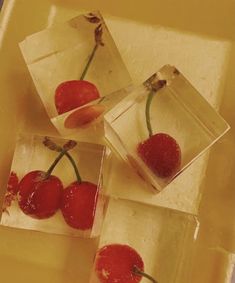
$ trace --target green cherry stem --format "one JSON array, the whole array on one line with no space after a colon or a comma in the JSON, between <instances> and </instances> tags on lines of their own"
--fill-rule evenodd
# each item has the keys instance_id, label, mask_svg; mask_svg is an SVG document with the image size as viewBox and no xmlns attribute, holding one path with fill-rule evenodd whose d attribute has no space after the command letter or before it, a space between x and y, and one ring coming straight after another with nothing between
<instances>
[{"instance_id":1,"label":"green cherry stem","mask_svg":"<svg viewBox=\"0 0 235 283\"><path fill-rule=\"evenodd\" d=\"M89 57L88 61L80 78L80 80L83 80L85 76L86 75L90 65L94 57L99 45L103 46L105 44L102 41L102 36L103 32L102 28L102 24L100 24L95 28L94 33L95 43L96 43L94 47L90 56Z\"/></svg>"},{"instance_id":2,"label":"green cherry stem","mask_svg":"<svg viewBox=\"0 0 235 283\"><path fill-rule=\"evenodd\" d=\"M100 44L96 43L90 56L89 57L88 61L84 69L80 78L80 80L84 80L84 78L86 74L93 59L97 49L99 45Z\"/></svg>"},{"instance_id":3,"label":"green cherry stem","mask_svg":"<svg viewBox=\"0 0 235 283\"><path fill-rule=\"evenodd\" d=\"M150 138L153 134L150 118L150 106L155 93L156 92L152 90L152 91L149 92L147 99L145 110L146 123L149 135Z\"/></svg>"},{"instance_id":4,"label":"green cherry stem","mask_svg":"<svg viewBox=\"0 0 235 283\"><path fill-rule=\"evenodd\" d=\"M141 270L136 266L134 266L133 269L133 273L137 275L142 276L147 279L154 283L158 283L155 279Z\"/></svg>"},{"instance_id":5,"label":"green cherry stem","mask_svg":"<svg viewBox=\"0 0 235 283\"><path fill-rule=\"evenodd\" d=\"M51 165L47 171L45 175L45 179L49 177L56 166L63 156L66 154L67 150L63 149Z\"/></svg>"},{"instance_id":6,"label":"green cherry stem","mask_svg":"<svg viewBox=\"0 0 235 283\"><path fill-rule=\"evenodd\" d=\"M72 165L74 169L77 179L77 180L79 184L82 183L82 179L80 175L76 164L72 156L67 152L65 154L67 158L68 158Z\"/></svg>"},{"instance_id":7,"label":"green cherry stem","mask_svg":"<svg viewBox=\"0 0 235 283\"><path fill-rule=\"evenodd\" d=\"M78 170L77 166L73 158L68 151L75 147L77 144L75 141L71 140L66 143L63 147L59 146L49 138L47 137L45 137L43 141L43 144L49 149L53 151L59 152L59 154L47 171L45 176L47 176L44 178L48 178L51 174L54 169L63 156L65 155L69 160L74 169L77 179L78 183L81 183L82 181L81 177Z\"/></svg>"},{"instance_id":8,"label":"green cherry stem","mask_svg":"<svg viewBox=\"0 0 235 283\"><path fill-rule=\"evenodd\" d=\"M150 138L153 134L150 118L150 109L151 103L153 98L156 93L157 92L166 85L166 80L159 80L159 78L156 82L152 81L152 83L150 80L150 91L148 94L147 100L146 102L145 111L146 123L149 135ZM153 80L157 76L153 76Z\"/></svg>"}]
</instances>

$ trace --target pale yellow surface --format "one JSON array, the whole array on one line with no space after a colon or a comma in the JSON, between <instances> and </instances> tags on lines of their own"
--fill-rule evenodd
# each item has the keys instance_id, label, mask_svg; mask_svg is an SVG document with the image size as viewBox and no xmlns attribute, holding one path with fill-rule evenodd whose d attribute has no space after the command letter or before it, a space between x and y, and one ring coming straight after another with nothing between
<instances>
[{"instance_id":1,"label":"pale yellow surface","mask_svg":"<svg viewBox=\"0 0 235 283\"><path fill-rule=\"evenodd\" d=\"M174 62L166 62L181 65L182 70L199 90L217 107L232 127L230 133L214 147L209 157L209 166L203 170L205 177L201 188L202 192L199 216L201 226L197 243L192 283L228 283L232 264L229 253L235 251L235 227L234 223L235 207L234 173L235 165L235 110L235 44L235 4L233 0L216 1L212 0L200 0L158 1L154 0L138 1L92 1L78 0L55 1L5 0L0 23L0 102L1 106L0 113L1 148L0 153L0 195L3 195L12 157L16 132L23 125L26 130L47 134L56 134L47 117L33 86L17 45L26 36L42 29L53 23L66 20L84 11L99 9L103 14L118 46L125 62L135 82L141 81L158 68L168 58L179 58ZM0 281L5 283L22 282L38 282L53 283L76 282L87 283L92 262L97 243L94 241L48 235L0 227ZM164 32L160 46L161 50L171 47L171 53L163 54L158 52L154 38L156 30L159 34L167 29L169 33L182 34L175 38L175 45L164 45ZM220 252L219 246L229 252ZM199 54L203 54L203 60L199 61ZM210 83L210 92L208 86L208 76ZM184 52L180 49L187 46ZM193 38L188 42L186 38ZM155 48L151 45L155 42Z\"/></svg>"}]
</instances>

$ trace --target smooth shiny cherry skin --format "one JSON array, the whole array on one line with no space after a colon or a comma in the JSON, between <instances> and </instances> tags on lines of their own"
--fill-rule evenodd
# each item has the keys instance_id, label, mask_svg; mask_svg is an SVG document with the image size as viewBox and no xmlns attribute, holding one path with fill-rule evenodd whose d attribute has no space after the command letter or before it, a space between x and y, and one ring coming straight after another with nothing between
<instances>
[{"instance_id":1,"label":"smooth shiny cherry skin","mask_svg":"<svg viewBox=\"0 0 235 283\"><path fill-rule=\"evenodd\" d=\"M127 245L117 244L111 244L103 247L96 253L95 270L96 274L101 283L137 283L141 281L142 277L133 273L134 266L143 271L144 269L144 264L142 259L140 255L134 249Z\"/></svg>"},{"instance_id":2,"label":"smooth shiny cherry skin","mask_svg":"<svg viewBox=\"0 0 235 283\"><path fill-rule=\"evenodd\" d=\"M98 189L96 185L92 183L88 182L74 182L64 189L62 196L61 206L61 210L65 220L68 225L75 229L84 230L91 229L93 225L97 199Z\"/></svg>"},{"instance_id":3,"label":"smooth shiny cherry skin","mask_svg":"<svg viewBox=\"0 0 235 283\"><path fill-rule=\"evenodd\" d=\"M71 81L66 81L62 83L56 88L55 95L55 104L58 114L62 114L69 111L86 104L89 102L94 100L100 97L99 91L98 90L95 85L87 81L83 80L69 80Z\"/></svg>"},{"instance_id":4,"label":"smooth shiny cherry skin","mask_svg":"<svg viewBox=\"0 0 235 283\"><path fill-rule=\"evenodd\" d=\"M55 214L58 209L59 209L63 187L62 182L55 176L51 175L45 179L46 172L37 170L38 171L32 171L25 175L20 182L18 188L19 186L18 198L19 196L19 206L24 213L38 219L43 219L48 218Z\"/></svg>"},{"instance_id":5,"label":"smooth shiny cherry skin","mask_svg":"<svg viewBox=\"0 0 235 283\"><path fill-rule=\"evenodd\" d=\"M137 150L138 154L141 158L152 171L159 177L164 178L170 177L174 175L180 167L181 161L181 152L180 147L174 138L167 134L163 133L160 133L153 135L149 138L143 142L138 145Z\"/></svg>"},{"instance_id":6,"label":"smooth shiny cherry skin","mask_svg":"<svg viewBox=\"0 0 235 283\"><path fill-rule=\"evenodd\" d=\"M105 111L105 107L103 105L99 105L95 104L97 105L92 105L86 106L80 109L78 109L76 110L67 117L64 123L65 128L67 128L71 129L85 126L90 123L96 119Z\"/></svg>"}]
</instances>

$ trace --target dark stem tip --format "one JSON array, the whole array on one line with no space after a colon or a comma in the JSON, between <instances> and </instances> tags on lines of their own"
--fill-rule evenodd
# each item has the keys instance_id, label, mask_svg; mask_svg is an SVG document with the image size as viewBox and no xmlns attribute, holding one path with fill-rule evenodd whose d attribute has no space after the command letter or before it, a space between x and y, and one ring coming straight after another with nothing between
<instances>
[{"instance_id":1,"label":"dark stem tip","mask_svg":"<svg viewBox=\"0 0 235 283\"><path fill-rule=\"evenodd\" d=\"M63 147L64 150L68 151L74 148L77 144L77 142L73 140L70 140L64 144Z\"/></svg>"},{"instance_id":2,"label":"dark stem tip","mask_svg":"<svg viewBox=\"0 0 235 283\"><path fill-rule=\"evenodd\" d=\"M96 27L95 32L95 41L97 45L105 46L104 45L104 44L102 40L103 31L102 24L100 24Z\"/></svg>"},{"instance_id":3,"label":"dark stem tip","mask_svg":"<svg viewBox=\"0 0 235 283\"><path fill-rule=\"evenodd\" d=\"M98 16L92 13L88 13L88 14L84 16L86 20L87 20L91 23L99 23L101 20Z\"/></svg>"},{"instance_id":4,"label":"dark stem tip","mask_svg":"<svg viewBox=\"0 0 235 283\"><path fill-rule=\"evenodd\" d=\"M157 80L156 82L152 82L151 85L152 90L156 92L165 86L167 82L166 80Z\"/></svg>"},{"instance_id":5,"label":"dark stem tip","mask_svg":"<svg viewBox=\"0 0 235 283\"><path fill-rule=\"evenodd\" d=\"M43 142L44 146L45 146L49 149L53 151L55 151L59 152L63 149L59 146L48 137L46 135L43 140Z\"/></svg>"}]
</instances>

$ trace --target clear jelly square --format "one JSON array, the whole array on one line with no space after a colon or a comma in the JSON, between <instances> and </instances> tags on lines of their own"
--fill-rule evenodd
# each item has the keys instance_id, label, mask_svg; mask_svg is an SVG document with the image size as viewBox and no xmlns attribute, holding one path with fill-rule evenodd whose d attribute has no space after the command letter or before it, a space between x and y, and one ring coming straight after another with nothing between
<instances>
[{"instance_id":1,"label":"clear jelly square","mask_svg":"<svg viewBox=\"0 0 235 283\"><path fill-rule=\"evenodd\" d=\"M108 205L106 216L103 227L98 248L89 282L94 283L117 282L132 282L129 278L135 277L134 266L136 266L156 280L151 282L141 276L139 281L135 278L136 282L149 282L186 283L190 282L190 277L192 264L194 244L196 239L199 226L197 219L191 215L182 213L167 209L142 204L127 200L115 199L111 199Z\"/></svg>"},{"instance_id":2,"label":"clear jelly square","mask_svg":"<svg viewBox=\"0 0 235 283\"><path fill-rule=\"evenodd\" d=\"M130 85L131 79L117 48L107 27L102 16L99 12L93 12L78 16L64 23L58 24L37 33L28 36L20 44L20 48L34 83L49 116L54 123L56 117L63 114L70 115L69 111L73 110L95 100L98 100L106 95L117 91ZM53 124L57 127L57 122Z\"/></svg>"},{"instance_id":3,"label":"clear jelly square","mask_svg":"<svg viewBox=\"0 0 235 283\"><path fill-rule=\"evenodd\" d=\"M1 225L50 233L76 236L89 238L99 236L105 211L105 205L108 199L104 196L102 187L103 173L103 169L108 159L109 151L105 146L57 138L52 138L34 135L20 135L17 142L2 210Z\"/></svg>"},{"instance_id":4,"label":"clear jelly square","mask_svg":"<svg viewBox=\"0 0 235 283\"><path fill-rule=\"evenodd\" d=\"M155 192L159 192L175 178L201 154L212 145L229 130L229 126L225 121L174 66L164 65L161 69L133 91L104 116L105 130L105 137L107 141L118 154L133 167L136 172L153 188Z\"/></svg>"}]
</instances>

